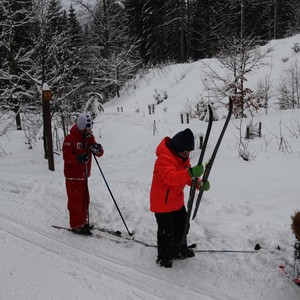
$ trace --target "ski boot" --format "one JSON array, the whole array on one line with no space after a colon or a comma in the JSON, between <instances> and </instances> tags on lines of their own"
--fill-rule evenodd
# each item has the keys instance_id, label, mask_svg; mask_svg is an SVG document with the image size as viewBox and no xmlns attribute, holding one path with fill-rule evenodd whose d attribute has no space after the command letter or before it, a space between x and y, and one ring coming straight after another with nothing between
<instances>
[{"instance_id":1,"label":"ski boot","mask_svg":"<svg viewBox=\"0 0 300 300\"><path fill-rule=\"evenodd\" d=\"M298 240L297 240L294 245L294 282L298 285L300 285L300 241Z\"/></svg>"},{"instance_id":2,"label":"ski boot","mask_svg":"<svg viewBox=\"0 0 300 300\"><path fill-rule=\"evenodd\" d=\"M73 233L82 235L91 236L93 235L89 228L83 227L79 227L81 228L72 228L71 230Z\"/></svg>"},{"instance_id":3,"label":"ski boot","mask_svg":"<svg viewBox=\"0 0 300 300\"><path fill-rule=\"evenodd\" d=\"M169 268L173 267L172 266L172 261L171 259L163 258L157 258L156 263L162 267Z\"/></svg>"}]
</instances>

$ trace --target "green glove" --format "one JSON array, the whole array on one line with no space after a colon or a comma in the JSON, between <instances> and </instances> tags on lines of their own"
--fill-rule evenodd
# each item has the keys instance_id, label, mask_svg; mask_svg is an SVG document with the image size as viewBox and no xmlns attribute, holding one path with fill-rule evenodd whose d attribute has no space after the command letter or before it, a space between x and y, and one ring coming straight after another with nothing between
<instances>
[{"instance_id":1,"label":"green glove","mask_svg":"<svg viewBox=\"0 0 300 300\"><path fill-rule=\"evenodd\" d=\"M204 166L201 164L202 165L197 165L188 169L189 174L192 178L196 177L198 178L203 174L204 170Z\"/></svg>"},{"instance_id":2,"label":"green glove","mask_svg":"<svg viewBox=\"0 0 300 300\"><path fill-rule=\"evenodd\" d=\"M201 186L203 190L204 191L208 191L210 188L210 183L207 179L207 181L201 182Z\"/></svg>"}]
</instances>

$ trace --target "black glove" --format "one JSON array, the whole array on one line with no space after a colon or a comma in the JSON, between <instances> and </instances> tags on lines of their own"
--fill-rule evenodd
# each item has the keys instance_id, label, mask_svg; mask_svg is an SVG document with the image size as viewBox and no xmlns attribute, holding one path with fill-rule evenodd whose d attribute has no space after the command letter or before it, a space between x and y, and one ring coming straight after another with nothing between
<instances>
[{"instance_id":1,"label":"black glove","mask_svg":"<svg viewBox=\"0 0 300 300\"><path fill-rule=\"evenodd\" d=\"M103 150L103 146L102 148L101 144L94 144L90 146L91 152L96 155L100 154Z\"/></svg>"},{"instance_id":2,"label":"black glove","mask_svg":"<svg viewBox=\"0 0 300 300\"><path fill-rule=\"evenodd\" d=\"M78 154L77 159L79 163L88 163L89 159L89 155L86 153L84 153L79 155Z\"/></svg>"}]
</instances>

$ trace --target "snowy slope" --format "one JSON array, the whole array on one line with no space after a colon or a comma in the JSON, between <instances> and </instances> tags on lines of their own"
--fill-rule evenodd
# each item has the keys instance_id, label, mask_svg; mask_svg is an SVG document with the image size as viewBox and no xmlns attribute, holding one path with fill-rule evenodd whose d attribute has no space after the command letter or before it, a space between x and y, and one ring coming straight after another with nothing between
<instances>
[{"instance_id":1,"label":"snowy slope","mask_svg":"<svg viewBox=\"0 0 300 300\"><path fill-rule=\"evenodd\" d=\"M11 127L5 136L0 137L0 146L7 154L0 153L0 199L1 203L0 220L0 299L99 299L253 299L297 300L300 295L300 289L281 273L278 267L284 260L292 261L293 244L294 240L290 230L290 215L300 208L299 198L300 140L290 134L288 128L297 127L300 116L300 110L276 111L276 106L272 104L268 116L262 112L254 117L254 123L261 121L263 137L250 141L249 149L253 157L248 163L238 157L237 140L239 120L231 120L210 176L211 190L204 195L197 217L191 224L189 241L197 243L198 249L219 249L252 250L257 243L265 248L254 254L219 254L197 253L194 258L174 262L172 269L159 268L155 263L156 249L131 242L117 243L106 238L91 238L78 236L52 228L52 224L68 226L67 200L64 183L62 156L55 156L55 172L48 171L47 161L43 159L42 141L37 139L32 150L28 150L23 133ZM119 99L115 99L105 105L105 112L96 119L94 129L95 138L104 146L105 155L98 160L128 226L135 233L135 237L152 244L156 242L156 223L153 214L149 212L149 196L156 146L165 135L171 136L188 126L196 134L204 133L207 123L194 119L188 124L180 124L180 113L185 110L185 103L207 95L202 84L204 64L200 61L152 70L129 83ZM93 161L92 175L89 180L91 197L90 218L93 223L101 227L126 231L96 165ZM299 58L291 49L300 39L299 35L288 39L270 42L273 49L266 61L270 63L248 77L249 86L254 86L258 79L270 73L273 81L272 97L274 103L280 74ZM205 160L208 160L224 121L214 122ZM168 99L156 107L155 115L148 115L148 105L154 103L154 94L167 92ZM276 136L280 136L280 121L283 134L290 147L290 153L281 153ZM191 162L196 164L200 152L196 149ZM216 67L216 60L205 61ZM154 120L157 130L153 136ZM220 108L219 117L225 113ZM250 120L244 120L244 128ZM275 250L279 244L281 251ZM288 56L288 62L282 62Z\"/></svg>"}]
</instances>

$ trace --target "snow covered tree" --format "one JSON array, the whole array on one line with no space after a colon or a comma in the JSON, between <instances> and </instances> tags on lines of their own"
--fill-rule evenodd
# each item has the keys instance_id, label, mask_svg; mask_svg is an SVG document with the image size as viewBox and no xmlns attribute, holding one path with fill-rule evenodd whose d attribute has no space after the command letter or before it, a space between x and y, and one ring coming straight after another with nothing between
<instances>
[{"instance_id":1,"label":"snow covered tree","mask_svg":"<svg viewBox=\"0 0 300 300\"><path fill-rule=\"evenodd\" d=\"M264 78L259 80L256 85L255 92L255 97L259 106L260 107L265 109L265 113L268 114L269 104L270 96L270 92L272 84L270 77L271 74L269 74L264 77Z\"/></svg>"},{"instance_id":2,"label":"snow covered tree","mask_svg":"<svg viewBox=\"0 0 300 300\"><path fill-rule=\"evenodd\" d=\"M61 4L59 0L50 0L47 10L46 14L43 19L44 23L42 26L42 31L41 33L43 41L43 77L43 82L47 82L52 88L55 93L57 93L59 83L57 81L63 73L64 51L67 42L66 37L67 26L66 25L66 17L63 13Z\"/></svg>"},{"instance_id":3,"label":"snow covered tree","mask_svg":"<svg viewBox=\"0 0 300 300\"><path fill-rule=\"evenodd\" d=\"M130 22L130 35L140 38L140 52L144 62L161 63L169 61L185 61L190 57L196 59L214 56L224 45L227 39L234 35L239 35L242 31L244 36L253 36L257 43L263 43L273 37L277 38L299 29L299 22L296 17L300 14L299 9L300 3L296 0L230 0L226 1L220 0L178 0L174 1L140 0L125 0L125 6Z\"/></svg>"},{"instance_id":4,"label":"snow covered tree","mask_svg":"<svg viewBox=\"0 0 300 300\"><path fill-rule=\"evenodd\" d=\"M191 57L195 59L210 57L213 57L219 50L222 46L224 40L230 35L232 35L231 31L233 27L232 24L232 20L228 13L229 9L234 15L234 9L228 1L212 0L191 1L191 18L190 22L191 32Z\"/></svg>"},{"instance_id":5,"label":"snow covered tree","mask_svg":"<svg viewBox=\"0 0 300 300\"><path fill-rule=\"evenodd\" d=\"M289 109L300 108L300 68L298 65L298 61L296 61L295 65L291 66L287 69L283 72L285 73L281 76L281 81L279 87L280 96L279 99L279 105L281 110Z\"/></svg>"},{"instance_id":6,"label":"snow covered tree","mask_svg":"<svg viewBox=\"0 0 300 300\"><path fill-rule=\"evenodd\" d=\"M234 94L233 98L234 106L234 116L242 118L247 116L246 109L252 114L253 110L257 111L259 109L259 105L257 102L253 93L249 88L245 87L245 83L247 80L246 76L255 68L262 64L261 59L268 53L261 53L258 49L254 47L255 41L251 38L247 37L242 39L238 38L228 42L227 47L223 53L219 57L221 64L232 72L233 77L233 81L227 83L227 92Z\"/></svg>"},{"instance_id":7,"label":"snow covered tree","mask_svg":"<svg viewBox=\"0 0 300 300\"><path fill-rule=\"evenodd\" d=\"M98 0L95 10L88 6L84 6L88 11L92 18L92 25L89 34L90 39L86 48L86 52L88 56L86 63L86 68L90 69L89 76L90 91L102 92L104 96L105 102L109 98L119 94L120 87L134 75L141 64L141 60L138 51L138 43L130 38L127 15L124 10L124 6L120 5L120 1L106 0Z\"/></svg>"},{"instance_id":8,"label":"snow covered tree","mask_svg":"<svg viewBox=\"0 0 300 300\"><path fill-rule=\"evenodd\" d=\"M0 32L1 36L0 43L1 62L0 73L0 90L1 104L4 104L10 107L16 114L16 119L17 129L22 130L20 112L22 105L30 102L34 97L34 90L31 89L32 85L31 79L28 74L32 68L32 59L31 57L33 49L33 32L35 25L35 19L33 15L32 2L31 0L3 0L0 4Z\"/></svg>"},{"instance_id":9,"label":"snow covered tree","mask_svg":"<svg viewBox=\"0 0 300 300\"><path fill-rule=\"evenodd\" d=\"M146 61L154 64L159 63L164 63L171 59L168 54L167 37L165 22L165 18L167 11L167 4L165 1L145 0L143 8L143 36L146 40Z\"/></svg>"},{"instance_id":10,"label":"snow covered tree","mask_svg":"<svg viewBox=\"0 0 300 300\"><path fill-rule=\"evenodd\" d=\"M166 28L166 32L168 44L168 53L169 57L173 58L177 62L186 62L187 58L187 24L187 6L186 1L182 0L178 0L176 1L168 1L167 12L163 26L167 27Z\"/></svg>"},{"instance_id":11,"label":"snow covered tree","mask_svg":"<svg viewBox=\"0 0 300 300\"><path fill-rule=\"evenodd\" d=\"M75 96L78 90L82 86L81 77L83 75L83 45L81 28L76 16L74 8L70 6L68 13L62 9L60 0L50 0L46 10L42 12L41 17L39 39L37 42L39 49L39 61L36 63L39 65L41 81L47 82L53 92L53 107L54 111L59 111L68 112L76 110L81 106L79 97Z\"/></svg>"},{"instance_id":12,"label":"snow covered tree","mask_svg":"<svg viewBox=\"0 0 300 300\"><path fill-rule=\"evenodd\" d=\"M247 75L255 69L263 64L262 58L266 56L270 50L269 49L262 53L255 45L256 44L253 38L245 37L241 40L240 36L228 39L224 47L217 57L221 68L226 70L225 75L221 75L211 68L208 76L210 79L206 84L208 89L212 92L215 97L221 99L231 94L234 104L234 114L236 118L242 118L246 116L248 111L252 115L253 111L257 111L260 107L257 99L253 91L246 87Z\"/></svg>"},{"instance_id":13,"label":"snow covered tree","mask_svg":"<svg viewBox=\"0 0 300 300\"><path fill-rule=\"evenodd\" d=\"M104 112L104 109L102 105L103 101L103 98L101 94L92 92L87 94L88 98L87 102L86 103L84 111L90 113L93 119L97 117L100 113Z\"/></svg>"},{"instance_id":14,"label":"snow covered tree","mask_svg":"<svg viewBox=\"0 0 300 300\"><path fill-rule=\"evenodd\" d=\"M147 43L147 39L143 32L144 28L144 13L143 8L144 4L144 0L125 0L125 10L128 21L128 32L131 39L137 41L137 48L140 56L143 60L147 64L146 55Z\"/></svg>"}]
</instances>

